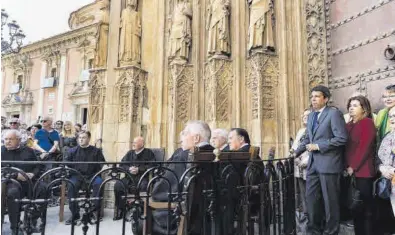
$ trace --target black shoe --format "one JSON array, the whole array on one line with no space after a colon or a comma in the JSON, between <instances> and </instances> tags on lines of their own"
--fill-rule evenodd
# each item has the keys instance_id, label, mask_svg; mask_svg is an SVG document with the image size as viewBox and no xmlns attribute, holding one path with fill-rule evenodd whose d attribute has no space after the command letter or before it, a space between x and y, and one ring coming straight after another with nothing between
<instances>
[{"instance_id":1,"label":"black shoe","mask_svg":"<svg viewBox=\"0 0 395 235\"><path fill-rule=\"evenodd\" d=\"M65 221L65 225L71 225L72 223L72 217L69 218L69 219ZM76 226L77 223L79 219L80 221L80 216L76 216L74 219L74 223Z\"/></svg>"},{"instance_id":2,"label":"black shoe","mask_svg":"<svg viewBox=\"0 0 395 235\"><path fill-rule=\"evenodd\" d=\"M118 211L114 217L113 218L114 222L115 221L123 219L123 218L124 215L123 210L118 210Z\"/></svg>"}]
</instances>

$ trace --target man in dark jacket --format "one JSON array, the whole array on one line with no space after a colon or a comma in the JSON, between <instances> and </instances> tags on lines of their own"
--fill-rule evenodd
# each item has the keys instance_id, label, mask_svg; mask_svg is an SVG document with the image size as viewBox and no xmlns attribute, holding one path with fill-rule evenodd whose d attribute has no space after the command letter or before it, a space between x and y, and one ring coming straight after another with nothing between
<instances>
[{"instance_id":1,"label":"man in dark jacket","mask_svg":"<svg viewBox=\"0 0 395 235\"><path fill-rule=\"evenodd\" d=\"M71 162L105 162L105 159L103 155L101 150L93 146L89 145L91 134L89 131L83 131L78 134L78 138L79 146L70 149L66 159L64 160ZM67 194L69 199L78 197L78 192L84 184L87 186L94 175L98 173L102 168L102 164L70 164L69 167L73 168L81 173L84 179L79 179L76 175L72 175L70 179L74 185L74 189L69 185ZM69 206L70 210L72 213L72 217L65 221L65 225L71 225L73 216L74 216L74 220L79 220L80 218L78 203L69 201ZM93 186L93 197L99 197L99 188L103 180L99 175L94 179ZM98 209L98 201L96 201L96 209ZM84 190L88 190L85 187Z\"/></svg>"},{"instance_id":2,"label":"man in dark jacket","mask_svg":"<svg viewBox=\"0 0 395 235\"><path fill-rule=\"evenodd\" d=\"M18 173L16 180L20 183L21 187L20 189L16 183L4 181L6 191L7 205L9 214L10 226L13 234L17 234L17 226L20 219L21 205L16 200L29 196L29 192L33 193L33 188L29 188L28 180L31 179L33 184L39 176L41 168L39 164L8 163L2 163L1 167L15 167L20 169L26 173L29 179L26 179L22 174ZM9 129L4 136L5 145L2 147L1 152L2 160L9 161L36 161L37 159L32 148L21 146L21 135L19 131L14 129ZM45 194L44 185L39 182L35 195L31 194L37 198L44 198ZM35 226L36 219L32 224ZM36 231L36 228L32 229Z\"/></svg>"},{"instance_id":3,"label":"man in dark jacket","mask_svg":"<svg viewBox=\"0 0 395 235\"><path fill-rule=\"evenodd\" d=\"M188 153L196 147L203 151L213 151L214 148L209 144L211 133L210 127L204 121L189 121L181 134L181 142L182 150L177 150L169 160L167 167L175 173L175 175L169 171L166 171L164 176L170 184L172 194L178 192L178 187L179 183L178 181L186 170L187 169ZM203 234L203 230L202 220L203 216L202 211L206 209L201 205L197 204L203 200L193 200L191 211L191 217L189 221L190 227L188 234ZM153 225L152 229L154 235L163 235L167 234L168 220L168 209L158 209L153 212ZM152 197L153 201L164 202L169 202L169 188L166 180L160 180L154 187L152 191ZM176 234L178 229L176 224L173 222L170 225L170 234ZM201 192L195 192L194 195L202 195ZM170 221L175 221L174 218L170 218ZM183 162L181 163L174 163L176 162ZM196 188L200 188L198 185Z\"/></svg>"},{"instance_id":4,"label":"man in dark jacket","mask_svg":"<svg viewBox=\"0 0 395 235\"><path fill-rule=\"evenodd\" d=\"M132 193L132 191L139 185L137 185L141 177L145 172L145 171L153 166L152 162L156 161L155 160L155 156L153 152L149 149L144 147L144 137L136 137L133 142L132 149L126 153L122 160L123 163L120 166L131 173L133 176L132 182L128 177L124 177L122 180L123 183L117 181L114 187L115 200L115 204L117 208L117 212L113 220L119 220L123 218L126 200L122 200L122 196L126 196L124 186L130 190L126 190ZM139 190L141 192L145 192L147 187L148 181L148 177L145 177L142 181ZM140 161L150 162L152 163L139 163Z\"/></svg>"}]
</instances>

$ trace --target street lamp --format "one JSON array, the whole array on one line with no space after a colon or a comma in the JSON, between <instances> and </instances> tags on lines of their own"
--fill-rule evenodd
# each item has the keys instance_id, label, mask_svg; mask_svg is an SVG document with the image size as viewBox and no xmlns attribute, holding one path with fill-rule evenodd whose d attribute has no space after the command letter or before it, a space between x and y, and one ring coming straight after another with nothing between
<instances>
[{"instance_id":1,"label":"street lamp","mask_svg":"<svg viewBox=\"0 0 395 235\"><path fill-rule=\"evenodd\" d=\"M7 24L8 16L9 16L5 11L4 9L1 9L1 51L2 55L10 53L18 53L20 50L25 36L23 32L20 28L20 27L15 20ZM3 29L6 24L8 25L9 33L9 38L10 39L6 40L3 38Z\"/></svg>"}]
</instances>

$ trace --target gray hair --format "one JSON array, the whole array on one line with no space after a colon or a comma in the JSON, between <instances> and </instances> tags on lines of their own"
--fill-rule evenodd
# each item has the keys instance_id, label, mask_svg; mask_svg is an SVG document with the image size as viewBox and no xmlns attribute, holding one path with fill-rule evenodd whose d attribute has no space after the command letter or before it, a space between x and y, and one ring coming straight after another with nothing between
<instances>
[{"instance_id":1,"label":"gray hair","mask_svg":"<svg viewBox=\"0 0 395 235\"><path fill-rule=\"evenodd\" d=\"M7 129L9 130L4 130L6 131L4 136L6 136L10 134L11 134L15 135L18 140L21 140L22 136L19 130L15 129Z\"/></svg>"},{"instance_id":2,"label":"gray hair","mask_svg":"<svg viewBox=\"0 0 395 235\"><path fill-rule=\"evenodd\" d=\"M209 142L211 137L211 130L209 126L206 122L199 120L193 120L195 121L191 121L187 122L186 127L186 128L191 134L195 134L200 136L202 140L202 142Z\"/></svg>"},{"instance_id":3,"label":"gray hair","mask_svg":"<svg viewBox=\"0 0 395 235\"><path fill-rule=\"evenodd\" d=\"M228 131L225 129L215 129L212 131L213 135L215 134L219 135L217 136L220 137L225 138L226 141L228 137Z\"/></svg>"}]
</instances>

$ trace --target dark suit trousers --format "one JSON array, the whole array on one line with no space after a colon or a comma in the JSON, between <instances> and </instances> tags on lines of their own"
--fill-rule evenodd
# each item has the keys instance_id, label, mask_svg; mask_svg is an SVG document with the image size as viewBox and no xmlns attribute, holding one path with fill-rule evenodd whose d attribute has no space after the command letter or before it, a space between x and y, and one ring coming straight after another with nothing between
<instances>
[{"instance_id":1,"label":"dark suit trousers","mask_svg":"<svg viewBox=\"0 0 395 235\"><path fill-rule=\"evenodd\" d=\"M312 235L322 234L327 235L333 235L338 234L339 230L340 214L339 196L340 192L340 174L326 174L318 173L315 168L313 163L307 174L306 189L306 196L308 216L309 220L307 226L307 234ZM322 232L322 226L323 218L325 218L325 226Z\"/></svg>"},{"instance_id":2,"label":"dark suit trousers","mask_svg":"<svg viewBox=\"0 0 395 235\"><path fill-rule=\"evenodd\" d=\"M20 215L22 210L21 205L20 203L15 201L15 200L19 200L27 196L28 196L28 183L19 181L20 182L22 187L21 189L15 184L11 184L11 183L7 185L7 203L9 215L10 226L12 230L16 229L18 225L18 223L20 219ZM40 198L40 199L44 198L45 194L45 186L44 184L40 182L37 187L36 190L36 198ZM44 205L39 208L40 213L42 213L44 209Z\"/></svg>"}]
</instances>

